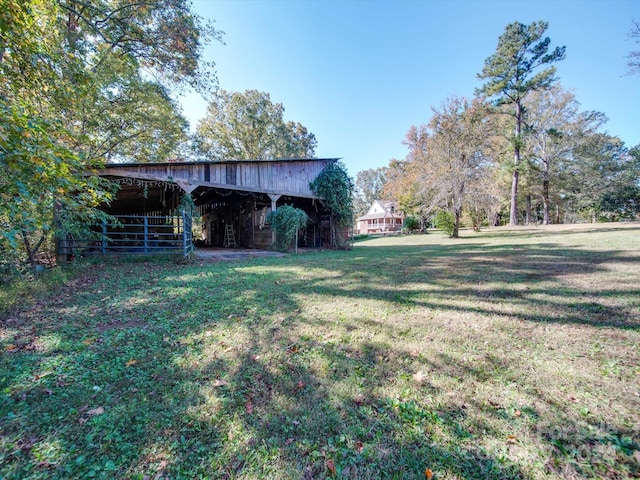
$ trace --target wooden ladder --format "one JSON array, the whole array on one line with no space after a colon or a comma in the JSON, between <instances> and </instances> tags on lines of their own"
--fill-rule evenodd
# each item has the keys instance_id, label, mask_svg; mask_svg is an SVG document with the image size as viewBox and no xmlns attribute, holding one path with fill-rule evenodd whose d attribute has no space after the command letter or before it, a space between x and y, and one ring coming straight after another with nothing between
<instances>
[{"instance_id":1,"label":"wooden ladder","mask_svg":"<svg viewBox=\"0 0 640 480\"><path fill-rule=\"evenodd\" d=\"M225 229L225 237L223 245L224 247L228 248L232 247L235 248L237 247L235 239L235 235L233 225L229 224L226 224Z\"/></svg>"}]
</instances>

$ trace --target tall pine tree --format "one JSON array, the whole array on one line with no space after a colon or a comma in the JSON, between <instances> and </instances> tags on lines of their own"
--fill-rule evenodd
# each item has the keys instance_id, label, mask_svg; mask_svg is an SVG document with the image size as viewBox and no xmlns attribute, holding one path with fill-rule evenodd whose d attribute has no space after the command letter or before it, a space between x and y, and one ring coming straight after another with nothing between
<instances>
[{"instance_id":1,"label":"tall pine tree","mask_svg":"<svg viewBox=\"0 0 640 480\"><path fill-rule=\"evenodd\" d=\"M529 92L549 88L556 79L555 74L556 70L552 63L565 58L565 47L557 47L549 53L550 43L549 37L543 37L548 27L548 22L538 21L528 25L517 22L508 25L499 39L495 53L486 59L484 67L478 78L488 81L475 93L495 99L497 105L512 105L515 119L515 134L513 140L514 154L510 210L510 225L518 225L517 207L519 172L521 161L523 115L523 101Z\"/></svg>"}]
</instances>

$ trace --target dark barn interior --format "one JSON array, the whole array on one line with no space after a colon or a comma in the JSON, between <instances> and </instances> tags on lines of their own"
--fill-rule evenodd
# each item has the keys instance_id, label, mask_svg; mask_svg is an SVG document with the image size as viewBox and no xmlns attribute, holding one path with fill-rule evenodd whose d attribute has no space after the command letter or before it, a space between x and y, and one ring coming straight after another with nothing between
<instances>
[{"instance_id":1,"label":"dark barn interior","mask_svg":"<svg viewBox=\"0 0 640 480\"><path fill-rule=\"evenodd\" d=\"M119 188L115 199L105 208L106 212L115 216L127 215L169 217L179 214L183 197L188 191L199 213L193 217L194 243L200 247L229 247L266 249L271 247L273 238L267 217L272 208L284 205L290 205L305 211L310 219L308 226L299 236L298 247L320 247L329 243L330 231L329 214L309 189L308 185L327 163L335 160L306 159L252 162L236 162L230 164L137 164L110 166L101 172L101 176L117 183Z\"/></svg>"}]
</instances>

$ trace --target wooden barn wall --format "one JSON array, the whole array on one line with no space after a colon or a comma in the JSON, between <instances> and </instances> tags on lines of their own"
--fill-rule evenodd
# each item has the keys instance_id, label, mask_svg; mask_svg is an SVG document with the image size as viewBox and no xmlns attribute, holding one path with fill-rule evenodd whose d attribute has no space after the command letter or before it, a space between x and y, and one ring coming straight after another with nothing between
<instances>
[{"instance_id":1,"label":"wooden barn wall","mask_svg":"<svg viewBox=\"0 0 640 480\"><path fill-rule=\"evenodd\" d=\"M269 193L286 194L307 197L315 197L309 186L309 182L313 181L332 160L314 160L311 161L249 162L185 164L139 165L129 165L123 164L104 169L99 174L104 175L130 176L135 178L185 182L194 185L210 186L223 185L235 186L243 190Z\"/></svg>"}]
</instances>

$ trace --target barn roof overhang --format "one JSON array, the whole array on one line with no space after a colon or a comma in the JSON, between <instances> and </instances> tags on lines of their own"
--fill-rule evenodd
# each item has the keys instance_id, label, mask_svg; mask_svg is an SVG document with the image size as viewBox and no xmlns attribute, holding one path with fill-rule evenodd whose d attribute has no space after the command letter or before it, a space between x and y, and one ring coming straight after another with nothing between
<instances>
[{"instance_id":1,"label":"barn roof overhang","mask_svg":"<svg viewBox=\"0 0 640 480\"><path fill-rule=\"evenodd\" d=\"M134 214L168 211L175 208L182 192L190 193L196 206L206 207L213 205L235 205L249 201L260 204L273 204L278 200L286 202L322 200L311 190L310 185L326 166L340 160L336 158L308 159L292 158L288 159L250 161L200 162L131 163L108 164L101 169L90 173L110 180L120 185L115 197L105 208L112 214Z\"/></svg>"},{"instance_id":2,"label":"barn roof overhang","mask_svg":"<svg viewBox=\"0 0 640 480\"><path fill-rule=\"evenodd\" d=\"M174 183L187 193L191 193L200 187L241 192L250 192L271 195L286 195L314 199L319 198L309 189L308 185L327 164L338 162L339 158L289 158L285 159L256 160L248 161L196 162L122 163L116 164L108 164L93 174L112 179L134 179L144 182L157 182ZM232 168L240 166L245 169L264 171L266 167L285 169L295 163L302 165L302 169L311 176L298 182L278 185L268 180L255 182L232 181L224 175L211 175L210 171L228 167ZM211 181L211 176L219 178L224 178L225 182ZM308 165L309 169L303 168Z\"/></svg>"}]
</instances>

